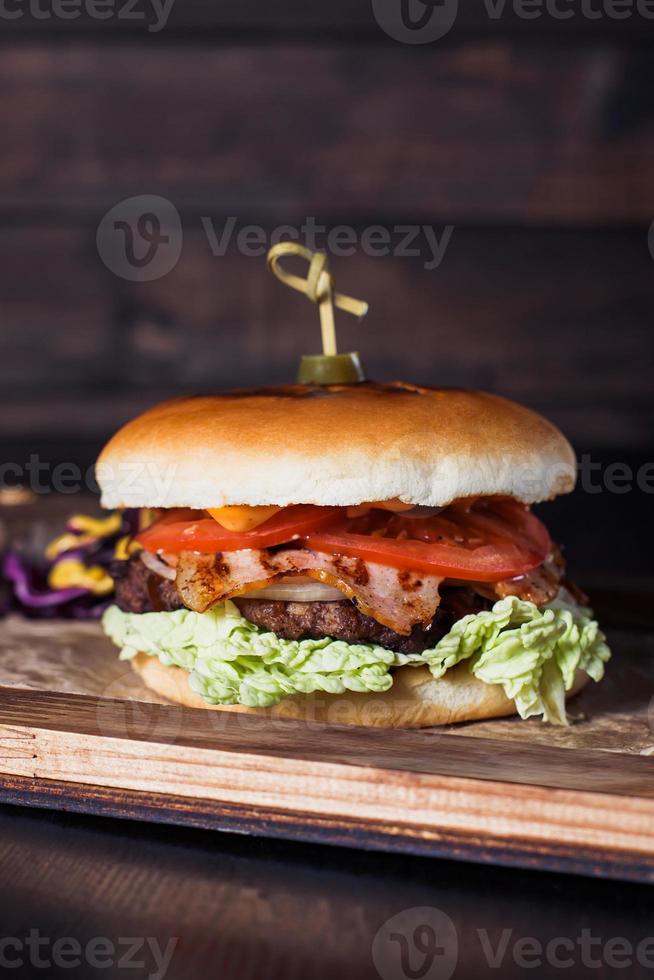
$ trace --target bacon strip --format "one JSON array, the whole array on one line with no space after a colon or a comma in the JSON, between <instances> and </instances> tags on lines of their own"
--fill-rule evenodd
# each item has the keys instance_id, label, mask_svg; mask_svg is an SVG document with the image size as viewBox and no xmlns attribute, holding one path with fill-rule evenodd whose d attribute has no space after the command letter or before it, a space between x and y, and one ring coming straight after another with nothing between
<instances>
[{"instance_id":1,"label":"bacon strip","mask_svg":"<svg viewBox=\"0 0 654 980\"><path fill-rule=\"evenodd\" d=\"M426 627L431 623L440 601L438 588L442 578L389 567L357 558L318 553L305 548L283 550L274 553L253 549L207 555L194 552L182 552L178 559L176 585L185 606L201 613L221 601L270 584L281 577L291 575L307 575L337 588L363 612L398 633L408 636L416 623Z\"/></svg>"},{"instance_id":2,"label":"bacon strip","mask_svg":"<svg viewBox=\"0 0 654 980\"><path fill-rule=\"evenodd\" d=\"M524 575L495 583L476 583L471 586L480 594L493 600L510 595L514 595L521 599L532 602L540 607L552 601L558 594L565 571L565 565L559 547L553 544L552 552L542 564Z\"/></svg>"}]
</instances>

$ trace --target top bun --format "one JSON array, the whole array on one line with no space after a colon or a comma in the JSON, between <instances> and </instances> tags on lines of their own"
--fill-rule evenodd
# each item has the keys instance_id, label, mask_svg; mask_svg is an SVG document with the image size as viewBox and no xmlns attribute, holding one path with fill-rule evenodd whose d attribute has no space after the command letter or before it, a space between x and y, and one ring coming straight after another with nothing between
<instances>
[{"instance_id":1,"label":"top bun","mask_svg":"<svg viewBox=\"0 0 654 980\"><path fill-rule=\"evenodd\" d=\"M553 425L536 413L506 399L481 392L428 388L397 382L382 384L367 382L351 385L273 387L235 390L214 396L182 398L156 406L122 428L102 451L96 468L104 507L189 507L199 509L232 505L285 505L301 503L342 506L395 498L418 505L443 506L457 498L475 495L508 495L530 504L571 491L575 481L575 456L569 443Z\"/></svg>"}]
</instances>

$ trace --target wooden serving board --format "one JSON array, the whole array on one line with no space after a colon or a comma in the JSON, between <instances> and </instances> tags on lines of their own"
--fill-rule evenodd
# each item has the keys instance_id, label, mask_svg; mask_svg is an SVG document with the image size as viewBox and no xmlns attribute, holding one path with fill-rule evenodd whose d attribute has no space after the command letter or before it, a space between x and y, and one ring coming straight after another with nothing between
<instances>
[{"instance_id":1,"label":"wooden serving board","mask_svg":"<svg viewBox=\"0 0 654 980\"><path fill-rule=\"evenodd\" d=\"M360 847L386 849L654 882L654 653L654 639L647 631L612 635L615 654L605 681L584 691L570 706L578 721L568 729L554 729L538 721L500 720L441 729L393 731L312 724L225 712L207 712L156 702L94 624L30 623L12 617L0 623L0 799L8 802Z\"/></svg>"}]
</instances>

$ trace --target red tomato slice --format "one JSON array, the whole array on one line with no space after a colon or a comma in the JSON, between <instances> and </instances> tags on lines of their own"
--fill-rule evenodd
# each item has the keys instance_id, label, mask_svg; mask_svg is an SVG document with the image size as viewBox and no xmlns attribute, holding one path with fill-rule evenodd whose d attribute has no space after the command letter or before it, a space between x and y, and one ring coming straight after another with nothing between
<instances>
[{"instance_id":1,"label":"red tomato slice","mask_svg":"<svg viewBox=\"0 0 654 980\"><path fill-rule=\"evenodd\" d=\"M493 501L483 499L474 503L451 506L435 517L413 519L401 514L389 516L380 512L344 522L323 532L311 533L306 537L308 546L317 551L354 556L394 567L410 569L470 581L500 581L521 575L541 564L550 552L551 544L547 529L525 506L511 500Z\"/></svg>"},{"instance_id":2,"label":"red tomato slice","mask_svg":"<svg viewBox=\"0 0 654 980\"><path fill-rule=\"evenodd\" d=\"M144 531L137 535L138 542L149 552L164 551L175 555L183 551L195 551L204 553L265 548L288 542L334 523L342 512L340 508L309 505L298 505L285 508L257 527L248 532L235 532L226 530L215 519L206 517L202 511L194 512L180 509L166 514Z\"/></svg>"}]
</instances>

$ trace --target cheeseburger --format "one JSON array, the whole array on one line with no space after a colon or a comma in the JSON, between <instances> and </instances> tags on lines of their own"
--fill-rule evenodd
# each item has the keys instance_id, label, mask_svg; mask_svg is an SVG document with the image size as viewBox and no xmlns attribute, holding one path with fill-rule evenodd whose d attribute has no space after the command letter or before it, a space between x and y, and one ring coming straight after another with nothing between
<instances>
[{"instance_id":1,"label":"cheeseburger","mask_svg":"<svg viewBox=\"0 0 654 980\"><path fill-rule=\"evenodd\" d=\"M550 422L522 406L489 394L397 383L361 383L236 390L215 396L177 399L154 408L121 429L103 450L96 468L104 507L139 509L138 526L114 569L115 602L104 615L104 628L151 689L168 699L191 706L260 711L293 718L394 727L435 725L514 714L566 724L566 701L590 679L600 680L610 652L582 593L566 577L561 551L530 506L573 489L576 461L569 443Z\"/></svg>"}]
</instances>

